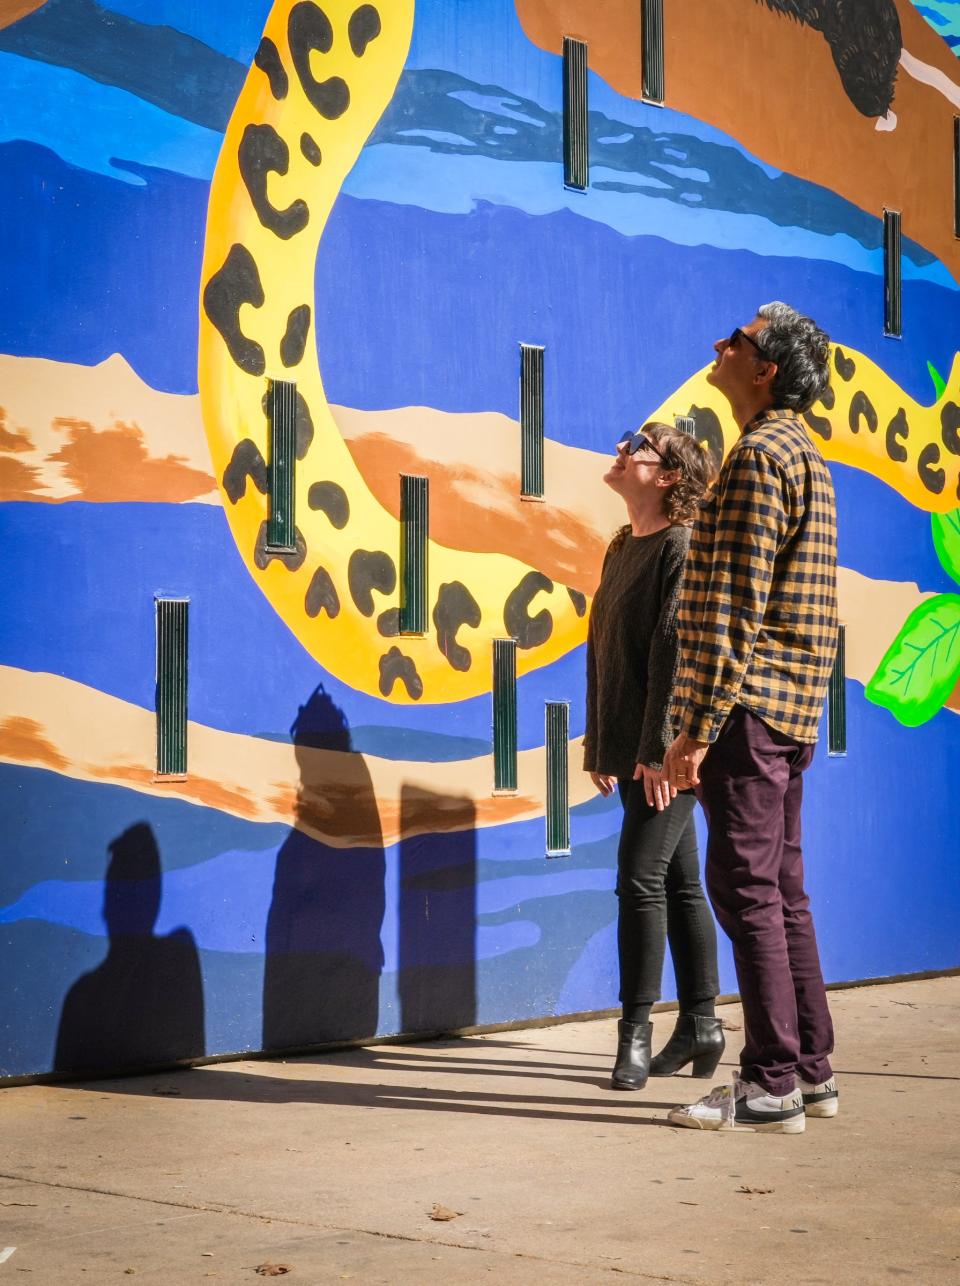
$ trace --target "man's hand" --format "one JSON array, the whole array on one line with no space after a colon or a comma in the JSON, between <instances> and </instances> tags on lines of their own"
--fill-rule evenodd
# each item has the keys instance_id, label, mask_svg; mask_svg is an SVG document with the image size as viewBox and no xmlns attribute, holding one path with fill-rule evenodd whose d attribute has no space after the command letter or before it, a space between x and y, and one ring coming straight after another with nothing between
<instances>
[{"instance_id":1,"label":"man's hand","mask_svg":"<svg viewBox=\"0 0 960 1286\"><path fill-rule=\"evenodd\" d=\"M709 747L709 743L692 739L685 734L680 734L667 749L660 775L664 782L676 790L685 790L700 784L699 769Z\"/></svg>"},{"instance_id":2,"label":"man's hand","mask_svg":"<svg viewBox=\"0 0 960 1286\"><path fill-rule=\"evenodd\" d=\"M617 783L616 777L591 771L589 775L594 785L604 797L609 796L613 791Z\"/></svg>"},{"instance_id":3,"label":"man's hand","mask_svg":"<svg viewBox=\"0 0 960 1286\"><path fill-rule=\"evenodd\" d=\"M678 792L662 779L660 770L654 768L648 765L638 762L635 767L633 777L635 781L642 781L647 804L651 807L655 807L657 811L664 811L669 805Z\"/></svg>"}]
</instances>

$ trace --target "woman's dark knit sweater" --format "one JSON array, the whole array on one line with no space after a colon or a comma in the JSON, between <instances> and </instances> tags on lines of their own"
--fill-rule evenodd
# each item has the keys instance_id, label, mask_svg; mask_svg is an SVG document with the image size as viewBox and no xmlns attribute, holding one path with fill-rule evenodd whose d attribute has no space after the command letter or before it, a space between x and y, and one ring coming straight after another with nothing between
<instances>
[{"instance_id":1,"label":"woman's dark knit sweater","mask_svg":"<svg viewBox=\"0 0 960 1286\"><path fill-rule=\"evenodd\" d=\"M674 524L651 535L636 537L628 534L618 548L611 545L604 562L600 585L593 600L587 648L587 710L583 769L631 779L637 761L659 768L673 735L669 714L678 665L677 603L690 537L690 528Z\"/></svg>"}]
</instances>

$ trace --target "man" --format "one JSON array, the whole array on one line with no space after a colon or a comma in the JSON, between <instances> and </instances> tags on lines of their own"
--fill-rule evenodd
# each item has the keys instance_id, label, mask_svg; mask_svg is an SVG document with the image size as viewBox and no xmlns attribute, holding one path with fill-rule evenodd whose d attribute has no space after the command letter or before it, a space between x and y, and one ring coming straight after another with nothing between
<instances>
[{"instance_id":1,"label":"man","mask_svg":"<svg viewBox=\"0 0 960 1286\"><path fill-rule=\"evenodd\" d=\"M718 920L732 941L746 1028L739 1077L697 1102L669 1113L671 1123L700 1129L739 1128L788 1133L803 1131L806 1115L835 1116L839 1098L829 1061L833 1034L803 875L800 820L803 772L810 763L837 646L835 498L829 474L800 417L826 390L829 382L829 339L815 323L781 302L761 306L755 319L714 345L718 357L707 379L726 396L741 432L695 522L679 610L681 669L673 707L677 737L666 753L662 775L676 790L696 787L708 821L707 886Z\"/></svg>"}]
</instances>

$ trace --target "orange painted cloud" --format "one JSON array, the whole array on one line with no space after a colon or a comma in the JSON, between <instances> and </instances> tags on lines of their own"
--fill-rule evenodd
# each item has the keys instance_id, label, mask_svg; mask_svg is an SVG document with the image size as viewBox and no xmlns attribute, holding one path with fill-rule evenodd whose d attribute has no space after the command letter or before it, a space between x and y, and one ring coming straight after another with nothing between
<instances>
[{"instance_id":1,"label":"orange painted cloud","mask_svg":"<svg viewBox=\"0 0 960 1286\"><path fill-rule=\"evenodd\" d=\"M64 474L76 491L70 498L96 502L145 501L184 502L205 494L214 486L214 478L209 474L191 467L182 456L169 454L162 457L150 457L141 429L135 424L117 423L111 428L99 430L82 420L58 416L53 427L67 431L68 441L47 459L64 465Z\"/></svg>"}]
</instances>

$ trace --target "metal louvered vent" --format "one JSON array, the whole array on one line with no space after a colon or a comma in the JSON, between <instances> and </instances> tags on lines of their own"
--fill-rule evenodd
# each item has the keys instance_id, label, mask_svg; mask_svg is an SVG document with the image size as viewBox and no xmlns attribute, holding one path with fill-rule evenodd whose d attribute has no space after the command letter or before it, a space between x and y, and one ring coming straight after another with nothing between
<instances>
[{"instance_id":1,"label":"metal louvered vent","mask_svg":"<svg viewBox=\"0 0 960 1286\"><path fill-rule=\"evenodd\" d=\"M400 475L401 492L400 501L400 594L399 627L401 634L424 635L427 630L429 496L429 480L426 476Z\"/></svg>"},{"instance_id":2,"label":"metal louvered vent","mask_svg":"<svg viewBox=\"0 0 960 1286\"><path fill-rule=\"evenodd\" d=\"M589 181L589 153L587 75L587 43L581 40L563 37L563 114L564 136L564 182L567 187L585 191Z\"/></svg>"},{"instance_id":3,"label":"metal louvered vent","mask_svg":"<svg viewBox=\"0 0 960 1286\"><path fill-rule=\"evenodd\" d=\"M645 101L660 104L664 102L665 87L664 66L664 33L663 0L643 0L642 53L642 74L643 78L642 93Z\"/></svg>"},{"instance_id":4,"label":"metal louvered vent","mask_svg":"<svg viewBox=\"0 0 960 1286\"><path fill-rule=\"evenodd\" d=\"M521 494L523 498L542 499L544 495L544 349L540 346L521 344L520 351Z\"/></svg>"},{"instance_id":5,"label":"metal louvered vent","mask_svg":"<svg viewBox=\"0 0 960 1286\"><path fill-rule=\"evenodd\" d=\"M884 331L887 336L900 337L902 333L902 306L901 213L884 209Z\"/></svg>"},{"instance_id":6,"label":"metal louvered vent","mask_svg":"<svg viewBox=\"0 0 960 1286\"><path fill-rule=\"evenodd\" d=\"M517 788L517 716L516 661L517 640L511 639L493 639L493 724L494 790L498 792L515 792Z\"/></svg>"},{"instance_id":7,"label":"metal louvered vent","mask_svg":"<svg viewBox=\"0 0 960 1286\"><path fill-rule=\"evenodd\" d=\"M953 164L954 172L954 236L960 238L960 117L954 117L954 160Z\"/></svg>"},{"instance_id":8,"label":"metal louvered vent","mask_svg":"<svg viewBox=\"0 0 960 1286\"><path fill-rule=\"evenodd\" d=\"M184 776L187 770L187 667L188 645L188 599L156 598L156 686L155 690L157 749L156 771L158 776Z\"/></svg>"},{"instance_id":9,"label":"metal louvered vent","mask_svg":"<svg viewBox=\"0 0 960 1286\"><path fill-rule=\"evenodd\" d=\"M838 645L836 657L828 688L828 756L845 756L847 754L846 716L845 657L845 625L839 625L838 630Z\"/></svg>"},{"instance_id":10,"label":"metal louvered vent","mask_svg":"<svg viewBox=\"0 0 960 1286\"><path fill-rule=\"evenodd\" d=\"M674 424L676 429L691 436L695 436L696 430L696 423L694 418L689 416L679 416L674 416Z\"/></svg>"},{"instance_id":11,"label":"metal louvered vent","mask_svg":"<svg viewBox=\"0 0 960 1286\"><path fill-rule=\"evenodd\" d=\"M568 856L570 852L569 789L568 782L568 749L569 703L548 701L545 705L546 784L546 857Z\"/></svg>"},{"instance_id":12,"label":"metal louvered vent","mask_svg":"<svg viewBox=\"0 0 960 1286\"><path fill-rule=\"evenodd\" d=\"M271 380L269 394L270 443L267 547L271 549L293 551L296 546L294 499L295 490L294 481L296 450L296 385L295 381Z\"/></svg>"}]
</instances>

